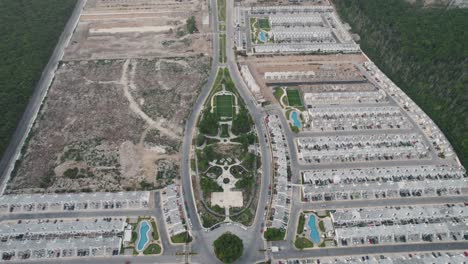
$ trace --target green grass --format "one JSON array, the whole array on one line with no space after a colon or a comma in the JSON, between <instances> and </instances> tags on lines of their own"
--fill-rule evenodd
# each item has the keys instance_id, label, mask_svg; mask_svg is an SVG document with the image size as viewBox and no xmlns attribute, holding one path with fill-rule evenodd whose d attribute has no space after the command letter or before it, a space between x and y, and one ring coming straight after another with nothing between
<instances>
[{"instance_id":1,"label":"green grass","mask_svg":"<svg viewBox=\"0 0 468 264\"><path fill-rule=\"evenodd\" d=\"M276 99L280 102L281 98L284 94L284 90L280 87L275 87L274 90L274 95Z\"/></svg>"},{"instance_id":2,"label":"green grass","mask_svg":"<svg viewBox=\"0 0 468 264\"><path fill-rule=\"evenodd\" d=\"M186 232L182 232L184 233L181 233L171 237L172 244L173 243L174 243L178 244L190 242L192 239L190 235Z\"/></svg>"},{"instance_id":3,"label":"green grass","mask_svg":"<svg viewBox=\"0 0 468 264\"><path fill-rule=\"evenodd\" d=\"M218 16L218 22L226 22L226 0L217 0Z\"/></svg>"},{"instance_id":4,"label":"green grass","mask_svg":"<svg viewBox=\"0 0 468 264\"><path fill-rule=\"evenodd\" d=\"M256 21L256 19L254 18L250 18L249 25L250 25L251 41L254 43L258 42L257 41L257 37L254 31L255 31L256 28L254 24Z\"/></svg>"},{"instance_id":5,"label":"green grass","mask_svg":"<svg viewBox=\"0 0 468 264\"><path fill-rule=\"evenodd\" d=\"M221 132L220 136L223 138L228 138L229 136L229 128L228 124L222 124L221 127Z\"/></svg>"},{"instance_id":6,"label":"green grass","mask_svg":"<svg viewBox=\"0 0 468 264\"><path fill-rule=\"evenodd\" d=\"M220 63L224 63L227 61L226 46L226 34L220 34L219 37L219 61Z\"/></svg>"},{"instance_id":7,"label":"green grass","mask_svg":"<svg viewBox=\"0 0 468 264\"><path fill-rule=\"evenodd\" d=\"M297 229L297 234L301 234L302 233L304 229L305 220L305 216L302 212L299 217L299 219Z\"/></svg>"},{"instance_id":8,"label":"green grass","mask_svg":"<svg viewBox=\"0 0 468 264\"><path fill-rule=\"evenodd\" d=\"M217 115L221 117L232 117L233 115L233 96L231 95L217 95L215 98L215 107Z\"/></svg>"},{"instance_id":9,"label":"green grass","mask_svg":"<svg viewBox=\"0 0 468 264\"><path fill-rule=\"evenodd\" d=\"M319 224L319 228L321 232L325 232L325 230L324 221L320 221Z\"/></svg>"},{"instance_id":10,"label":"green grass","mask_svg":"<svg viewBox=\"0 0 468 264\"><path fill-rule=\"evenodd\" d=\"M132 229L131 243L130 241L130 243L134 244L136 241L138 235L136 231L135 232L136 225L134 225Z\"/></svg>"},{"instance_id":11,"label":"green grass","mask_svg":"<svg viewBox=\"0 0 468 264\"><path fill-rule=\"evenodd\" d=\"M301 99L299 90L295 89L287 89L287 94L288 102L289 106L298 107L302 107L303 105Z\"/></svg>"},{"instance_id":12,"label":"green grass","mask_svg":"<svg viewBox=\"0 0 468 264\"><path fill-rule=\"evenodd\" d=\"M213 211L221 215L225 215L225 208L221 207L218 205L214 205L210 207Z\"/></svg>"},{"instance_id":13,"label":"green grass","mask_svg":"<svg viewBox=\"0 0 468 264\"><path fill-rule=\"evenodd\" d=\"M283 230L275 228L269 228L264 232L264 236L267 241L277 241L284 240L285 234L285 230Z\"/></svg>"},{"instance_id":14,"label":"green grass","mask_svg":"<svg viewBox=\"0 0 468 264\"><path fill-rule=\"evenodd\" d=\"M231 219L242 224L246 226L250 226L251 225L253 221L255 216L250 208L247 209L239 215L237 216L231 217ZM232 209L231 207L230 210Z\"/></svg>"},{"instance_id":15,"label":"green grass","mask_svg":"<svg viewBox=\"0 0 468 264\"><path fill-rule=\"evenodd\" d=\"M299 133L300 132L299 128L291 124L290 125L291 130L295 133Z\"/></svg>"},{"instance_id":16,"label":"green grass","mask_svg":"<svg viewBox=\"0 0 468 264\"><path fill-rule=\"evenodd\" d=\"M265 30L265 31L269 31L270 29L270 23L268 18L260 18L262 19L257 19L258 23L259 24L257 24L259 28Z\"/></svg>"},{"instance_id":17,"label":"green grass","mask_svg":"<svg viewBox=\"0 0 468 264\"><path fill-rule=\"evenodd\" d=\"M203 224L202 222L203 227L208 228L209 228L213 226L218 223L222 222L224 220L220 217L218 217L208 213L205 213L201 215L202 220Z\"/></svg>"},{"instance_id":18,"label":"green grass","mask_svg":"<svg viewBox=\"0 0 468 264\"><path fill-rule=\"evenodd\" d=\"M218 17L218 21L221 22L226 22L226 0L217 0Z\"/></svg>"},{"instance_id":19,"label":"green grass","mask_svg":"<svg viewBox=\"0 0 468 264\"><path fill-rule=\"evenodd\" d=\"M151 244L147 246L147 247L143 252L144 255L153 255L160 254L161 252L161 247L157 244Z\"/></svg>"},{"instance_id":20,"label":"green grass","mask_svg":"<svg viewBox=\"0 0 468 264\"><path fill-rule=\"evenodd\" d=\"M0 156L2 156L10 141L13 134L40 77L70 16L77 0L1 0L0 5L0 62L0 89L1 93L0 100Z\"/></svg>"},{"instance_id":21,"label":"green grass","mask_svg":"<svg viewBox=\"0 0 468 264\"><path fill-rule=\"evenodd\" d=\"M299 249L309 248L313 248L314 244L309 239L302 237L297 237L295 241L295 247Z\"/></svg>"},{"instance_id":22,"label":"green grass","mask_svg":"<svg viewBox=\"0 0 468 264\"><path fill-rule=\"evenodd\" d=\"M158 240L159 238L159 236L156 224L154 219L151 219L152 231L153 238L154 240Z\"/></svg>"},{"instance_id":23,"label":"green grass","mask_svg":"<svg viewBox=\"0 0 468 264\"><path fill-rule=\"evenodd\" d=\"M207 177L202 177L200 181L201 186L203 193L208 194L212 193L213 192L222 192L223 190L217 183L216 181L211 178Z\"/></svg>"},{"instance_id":24,"label":"green grass","mask_svg":"<svg viewBox=\"0 0 468 264\"><path fill-rule=\"evenodd\" d=\"M265 18L250 18L250 26L251 38L253 43L257 43L258 41L258 33L263 30L264 31L269 31L271 28L269 21L269 19ZM267 42L270 42L269 38ZM259 41L262 43L264 42Z\"/></svg>"}]
</instances>

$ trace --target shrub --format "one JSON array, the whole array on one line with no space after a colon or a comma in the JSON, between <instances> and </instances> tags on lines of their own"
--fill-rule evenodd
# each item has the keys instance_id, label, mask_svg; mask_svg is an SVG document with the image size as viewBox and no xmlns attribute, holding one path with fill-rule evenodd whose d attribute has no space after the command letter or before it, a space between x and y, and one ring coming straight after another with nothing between
<instances>
[{"instance_id":1,"label":"shrub","mask_svg":"<svg viewBox=\"0 0 468 264\"><path fill-rule=\"evenodd\" d=\"M191 34L196 33L194 32L198 32L198 30L196 26L196 23L195 18L196 17L192 16L188 18L186 22L187 24L187 31Z\"/></svg>"},{"instance_id":2,"label":"shrub","mask_svg":"<svg viewBox=\"0 0 468 264\"><path fill-rule=\"evenodd\" d=\"M267 241L275 241L284 240L285 234L285 230L280 229L276 228L269 228L264 232L264 236Z\"/></svg>"}]
</instances>

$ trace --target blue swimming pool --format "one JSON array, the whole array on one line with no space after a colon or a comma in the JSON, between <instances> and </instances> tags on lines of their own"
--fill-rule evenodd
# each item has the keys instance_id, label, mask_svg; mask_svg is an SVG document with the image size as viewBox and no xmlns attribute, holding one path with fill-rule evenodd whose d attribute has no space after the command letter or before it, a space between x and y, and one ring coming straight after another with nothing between
<instances>
[{"instance_id":1,"label":"blue swimming pool","mask_svg":"<svg viewBox=\"0 0 468 264\"><path fill-rule=\"evenodd\" d=\"M150 224L147 222L149 221L142 221L139 226L138 235L137 251L139 251L139 252L143 250L149 242L150 238L149 240Z\"/></svg>"},{"instance_id":2,"label":"blue swimming pool","mask_svg":"<svg viewBox=\"0 0 468 264\"><path fill-rule=\"evenodd\" d=\"M263 43L267 42L267 38L266 37L265 32L261 31L259 33L259 37L260 41L264 42Z\"/></svg>"},{"instance_id":3,"label":"blue swimming pool","mask_svg":"<svg viewBox=\"0 0 468 264\"><path fill-rule=\"evenodd\" d=\"M314 215L309 215L309 218L308 225L311 232L310 231L310 236L313 242L314 243L318 244L320 241L320 235L316 227L316 219Z\"/></svg>"},{"instance_id":4,"label":"blue swimming pool","mask_svg":"<svg viewBox=\"0 0 468 264\"><path fill-rule=\"evenodd\" d=\"M301 123L299 119L298 114L295 110L293 113L292 111L291 117L293 121L293 125L297 127L297 128L301 128Z\"/></svg>"}]
</instances>

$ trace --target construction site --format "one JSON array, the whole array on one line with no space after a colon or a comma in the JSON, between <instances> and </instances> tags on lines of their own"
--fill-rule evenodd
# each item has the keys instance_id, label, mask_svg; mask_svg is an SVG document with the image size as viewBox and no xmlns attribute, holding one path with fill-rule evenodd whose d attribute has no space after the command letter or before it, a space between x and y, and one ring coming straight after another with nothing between
<instances>
[{"instance_id":1,"label":"construction site","mask_svg":"<svg viewBox=\"0 0 468 264\"><path fill-rule=\"evenodd\" d=\"M210 37L207 33L207 9L204 1L184 1L175 3L167 1L123 1L91 0L86 3L75 31L55 74L54 80L13 171L6 192L11 193L144 190L163 187L174 182L179 176L180 155L179 150L186 120L202 86L207 80L210 67Z\"/></svg>"}]
</instances>

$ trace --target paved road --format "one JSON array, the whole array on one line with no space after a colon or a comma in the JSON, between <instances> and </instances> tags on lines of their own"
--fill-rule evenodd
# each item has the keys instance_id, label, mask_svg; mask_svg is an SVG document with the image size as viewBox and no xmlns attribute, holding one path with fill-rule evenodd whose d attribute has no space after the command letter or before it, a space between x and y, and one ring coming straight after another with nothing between
<instances>
[{"instance_id":1,"label":"paved road","mask_svg":"<svg viewBox=\"0 0 468 264\"><path fill-rule=\"evenodd\" d=\"M191 114L186 123L184 137L181 150L182 152L181 175L183 197L187 204L187 214L190 219L192 226L190 231L194 239L191 246L191 250L197 252L197 257L199 260L208 261L204 263L213 263L217 261L216 259L210 251L211 246L203 237L204 233L204 229L201 224L197 211L195 201L192 190L191 174L190 167L190 156L193 136L195 131L198 117L202 110L203 105L207 98L211 88L215 80L217 71L219 66L219 43L216 1L211 1L211 25L213 33L212 36L212 45L213 51L211 71L207 82L202 88L201 92L194 105Z\"/></svg>"},{"instance_id":2,"label":"paved road","mask_svg":"<svg viewBox=\"0 0 468 264\"><path fill-rule=\"evenodd\" d=\"M227 25L226 30L227 40L227 64L219 64L218 23L217 19L216 0L211 0L211 16L213 35L212 41L213 49L213 60L209 78L194 106L192 113L187 121L182 148L181 178L184 199L187 203L187 213L192 224L190 230L194 239L189 248L196 254L191 257L191 263L220 263L215 257L211 243L224 232L229 231L241 237L244 242L245 253L237 263L252 263L265 259L265 245L260 232L261 224L264 220L265 206L267 202L271 173L271 155L270 150L264 137L266 131L263 122L264 112L279 115L289 147L294 183L299 183L299 170L317 167L298 164L298 160L294 139L297 135L292 132L287 121L278 106L274 105L262 109L257 106L241 77L236 62L233 47L234 30L233 25L233 0L227 0ZM255 126L258 132L262 157L262 184L260 188L259 204L253 225L247 228L231 224L225 224L215 230L208 232L203 228L199 220L193 195L190 176L190 155L193 135L196 128L196 122L215 79L217 70L220 66L229 68L233 80L239 92L255 122ZM458 243L388 245L384 246L317 249L306 251L298 251L292 248L292 240L294 236L296 218L299 211L303 209L328 209L375 206L444 203L466 202L466 197L395 199L323 202L317 203L302 203L298 195L299 187L294 185L293 204L288 237L286 241L272 243L280 246L283 250L271 254L274 259L311 257L400 252L428 251L450 249L464 249L468 248L468 242ZM72 263L123 263L128 260L134 263L181 263L186 261L185 257L179 255L185 247L170 244L160 206L160 196L157 191L154 196L156 208L140 210L118 210L79 212L63 212L31 214L1 215L0 220L72 217L110 217L148 215L156 217L164 249L163 255L156 257L130 257L118 256L111 258L82 258L65 261ZM43 74L41 80L17 130L16 138L10 147L0 165L3 179L9 163L15 159L29 127L35 116L65 47L78 20L79 15L84 4L84 0L79 0L76 8L62 35L51 59ZM62 258L50 262L64 262ZM349 163L342 166L350 167Z\"/></svg>"},{"instance_id":3,"label":"paved road","mask_svg":"<svg viewBox=\"0 0 468 264\"><path fill-rule=\"evenodd\" d=\"M227 19L226 34L227 39L226 43L227 65L231 74L232 79L236 86L240 95L245 102L251 116L253 118L258 135L262 162L262 180L259 192L259 200L255 219L252 225L247 231L248 239L243 238L246 250L243 255L238 261L238 263L252 263L256 261L260 261L265 259L265 253L261 251L264 245L261 232L261 225L264 220L265 208L268 198L268 189L271 179L271 154L269 146L265 140L266 130L264 124L264 115L261 109L257 104L243 80L240 74L236 61L234 50L234 37L235 37L233 17L234 13L234 1L228 0L226 7L226 15Z\"/></svg>"},{"instance_id":4,"label":"paved road","mask_svg":"<svg viewBox=\"0 0 468 264\"><path fill-rule=\"evenodd\" d=\"M85 3L85 0L78 0L74 10L64 29L52 54L47 65L45 67L32 95L28 104L4 154L0 162L0 195L4 192L7 183L9 179L9 174L13 169L16 159L19 157L22 146L28 135L30 129L37 115L43 100L52 81L59 62L63 56L65 48L68 44L79 19L80 15Z\"/></svg>"},{"instance_id":5,"label":"paved road","mask_svg":"<svg viewBox=\"0 0 468 264\"><path fill-rule=\"evenodd\" d=\"M430 243L410 244L412 243L393 245L378 245L362 247L338 248L324 248L299 251L280 251L273 254L274 259L303 258L320 257L348 256L346 255L364 255L375 254L412 252L433 251L462 250L466 250L468 247L468 242L453 242L451 243Z\"/></svg>"},{"instance_id":6,"label":"paved road","mask_svg":"<svg viewBox=\"0 0 468 264\"><path fill-rule=\"evenodd\" d=\"M227 44L227 64L222 65L218 64L218 30L217 19L216 0L211 1L213 36L213 63L210 77L207 84L203 88L201 94L195 104L192 114L188 120L182 148L183 162L181 169L183 186L184 198L188 203L188 210L193 226L191 231L195 239L192 245L192 251L198 253L192 257L193 262L204 263L213 263L218 262L214 255L212 246L212 242L224 232L229 231L234 233L243 239L245 249L259 248L259 250L246 250L244 254L238 262L241 263L251 263L264 258L264 254L260 250L259 245L263 245L260 232L261 226L265 212L264 205L267 198L267 192L271 173L269 166L262 166L262 184L260 188L260 202L258 207L253 225L247 228L232 224L229 225L225 224L214 230L209 232L205 232L198 218L191 187L189 162L190 158L191 141L196 125L196 121L202 109L203 103L207 98L215 77L218 66L227 66L231 72L231 76L242 98L246 103L247 107L255 122L255 126L258 132L260 140L260 148L262 155L262 164L270 164L269 160L271 160L269 149L263 137L265 130L263 126L263 116L257 109L255 103L249 95L249 92L243 83L236 65L233 51L232 42L233 30L232 25L233 1L228 1L227 8L227 27L226 34L228 39Z\"/></svg>"}]
</instances>

